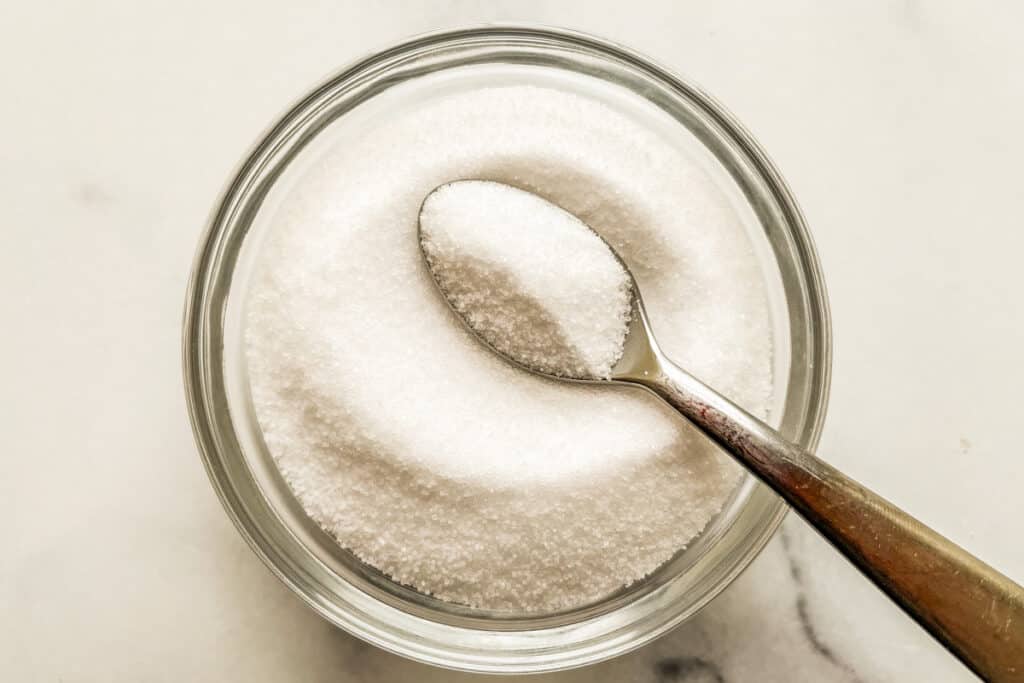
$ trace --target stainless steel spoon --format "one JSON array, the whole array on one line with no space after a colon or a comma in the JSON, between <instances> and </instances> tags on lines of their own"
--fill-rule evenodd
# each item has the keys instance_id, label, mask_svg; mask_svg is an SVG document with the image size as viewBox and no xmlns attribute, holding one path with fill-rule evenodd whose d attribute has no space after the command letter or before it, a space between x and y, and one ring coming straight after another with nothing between
<instances>
[{"instance_id":1,"label":"stainless steel spoon","mask_svg":"<svg viewBox=\"0 0 1024 683\"><path fill-rule=\"evenodd\" d=\"M662 352L652 334L638 287L633 282L633 313L623 352L608 380L566 380L608 382L641 386L663 399L777 493L885 593L973 671L986 680L999 683L1024 682L1024 588L892 504L797 445L675 364ZM535 373L540 371L521 364L494 348L467 323L470 330L485 344L510 361Z\"/></svg>"}]
</instances>

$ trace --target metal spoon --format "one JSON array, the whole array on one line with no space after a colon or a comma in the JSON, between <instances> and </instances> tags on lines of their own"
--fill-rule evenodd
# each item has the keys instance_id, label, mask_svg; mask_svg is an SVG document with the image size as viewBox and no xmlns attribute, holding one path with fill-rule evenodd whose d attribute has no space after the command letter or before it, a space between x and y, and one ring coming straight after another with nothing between
<instances>
[{"instance_id":1,"label":"metal spoon","mask_svg":"<svg viewBox=\"0 0 1024 683\"><path fill-rule=\"evenodd\" d=\"M641 386L663 399L777 493L884 592L974 672L986 680L999 683L1024 681L1024 588L892 504L797 445L675 364L662 352L654 338L637 285L633 281L633 313L623 351L608 380L567 380L608 382ZM532 372L544 373L522 364L493 347L466 322L476 337L504 358ZM609 246L629 274L629 269Z\"/></svg>"}]
</instances>

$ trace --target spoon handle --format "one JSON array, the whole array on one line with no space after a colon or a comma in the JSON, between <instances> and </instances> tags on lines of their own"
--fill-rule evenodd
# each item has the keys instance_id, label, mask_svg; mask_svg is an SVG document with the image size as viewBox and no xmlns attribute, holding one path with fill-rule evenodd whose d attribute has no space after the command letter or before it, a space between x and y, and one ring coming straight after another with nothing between
<instances>
[{"instance_id":1,"label":"spoon handle","mask_svg":"<svg viewBox=\"0 0 1024 683\"><path fill-rule=\"evenodd\" d=\"M994 683L1024 682L1024 588L881 497L808 452L785 440L774 430L662 356L656 372L626 380L645 386L678 410L788 502L794 509L903 609L979 676Z\"/></svg>"}]
</instances>

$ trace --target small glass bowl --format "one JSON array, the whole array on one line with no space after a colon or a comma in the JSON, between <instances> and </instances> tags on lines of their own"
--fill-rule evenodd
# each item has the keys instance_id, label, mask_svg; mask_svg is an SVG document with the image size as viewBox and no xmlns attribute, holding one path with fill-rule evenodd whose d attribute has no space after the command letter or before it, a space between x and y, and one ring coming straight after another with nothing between
<instances>
[{"instance_id":1,"label":"small glass bowl","mask_svg":"<svg viewBox=\"0 0 1024 683\"><path fill-rule=\"evenodd\" d=\"M219 200L197 254L187 294L183 338L183 360L187 400L196 439L210 477L229 515L255 552L274 573L327 620L380 647L423 662L456 669L497 673L539 672L582 666L626 652L654 639L694 614L727 586L764 547L788 510L774 494L747 474L723 510L689 546L647 578L597 603L552 615L493 613L439 601L392 581L345 550L307 518L268 456L250 406L241 345L241 310L269 196L325 128L345 116L356 122L368 102L378 101L397 86L436 74L452 74L452 83L486 69L488 84L542 73L604 86L635 99L638 95L668 115L672 134L698 150L721 186L728 186L762 261L775 316L776 404L772 419L786 437L813 450L825 416L831 362L830 325L822 273L808 231L789 190L758 145L721 106L692 85L625 48L579 33L535 27L492 26L439 33L414 39L365 58L315 88L282 116L246 157Z\"/></svg>"}]
</instances>

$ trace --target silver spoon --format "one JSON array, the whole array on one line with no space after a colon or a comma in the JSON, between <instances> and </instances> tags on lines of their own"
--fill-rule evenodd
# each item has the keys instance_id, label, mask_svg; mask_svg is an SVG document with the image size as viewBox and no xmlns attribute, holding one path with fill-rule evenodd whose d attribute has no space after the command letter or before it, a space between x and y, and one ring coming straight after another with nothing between
<instances>
[{"instance_id":1,"label":"silver spoon","mask_svg":"<svg viewBox=\"0 0 1024 683\"><path fill-rule=\"evenodd\" d=\"M661 351L652 333L638 287L633 280L633 312L622 354L607 380L567 380L608 382L641 386L665 401L771 488L916 621L984 680L1000 683L1024 681L1024 588L809 452L783 438L779 433L675 364ZM501 356L527 370L553 378L566 380L524 365L495 348L463 319L475 336ZM632 279L628 267L609 245L610 249ZM462 182L492 182L475 180L443 184L446 188ZM444 299L451 303L438 281Z\"/></svg>"}]
</instances>

